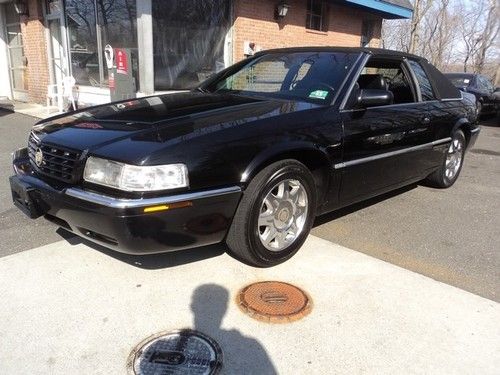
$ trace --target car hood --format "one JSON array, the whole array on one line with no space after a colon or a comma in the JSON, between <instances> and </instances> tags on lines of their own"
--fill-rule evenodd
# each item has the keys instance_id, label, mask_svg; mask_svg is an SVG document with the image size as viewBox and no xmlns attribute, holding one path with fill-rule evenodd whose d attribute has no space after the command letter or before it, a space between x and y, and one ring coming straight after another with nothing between
<instances>
[{"instance_id":1,"label":"car hood","mask_svg":"<svg viewBox=\"0 0 500 375\"><path fill-rule=\"evenodd\" d=\"M84 109L70 114L57 116L44 121L35 126L33 130L44 143L59 145L78 150L94 151L114 143L124 143L121 141L149 142L162 143L195 133L199 134L208 128L214 132L214 126L231 123L239 125L260 119L312 108L319 106L311 103L225 94L213 94L197 92L184 92L182 93L168 94L112 103ZM224 128L219 126L218 130Z\"/></svg>"}]
</instances>

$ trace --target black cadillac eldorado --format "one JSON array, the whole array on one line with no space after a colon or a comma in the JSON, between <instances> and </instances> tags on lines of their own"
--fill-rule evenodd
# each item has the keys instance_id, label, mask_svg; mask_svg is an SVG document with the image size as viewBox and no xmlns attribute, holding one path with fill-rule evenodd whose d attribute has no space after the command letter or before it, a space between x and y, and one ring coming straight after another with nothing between
<instances>
[{"instance_id":1,"label":"black cadillac eldorado","mask_svg":"<svg viewBox=\"0 0 500 375\"><path fill-rule=\"evenodd\" d=\"M224 242L232 253L245 262L258 266L271 266L289 259L304 243L316 216L421 180L440 188L452 186L460 174L466 149L474 143L479 133L475 100L463 96L441 73L423 58L392 51L371 49L306 47L261 52L213 76L192 91L147 97L87 108L41 121L32 130L26 147L15 152L13 164L15 172L10 181L14 204L33 219L41 216L82 237L120 252L143 254L177 250Z\"/></svg>"}]
</instances>

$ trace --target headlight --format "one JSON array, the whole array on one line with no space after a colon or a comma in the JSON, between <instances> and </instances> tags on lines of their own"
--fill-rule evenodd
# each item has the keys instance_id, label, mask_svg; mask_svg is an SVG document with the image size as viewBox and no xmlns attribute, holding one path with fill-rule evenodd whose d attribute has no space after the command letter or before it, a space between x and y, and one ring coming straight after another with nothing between
<instances>
[{"instance_id":1,"label":"headlight","mask_svg":"<svg viewBox=\"0 0 500 375\"><path fill-rule=\"evenodd\" d=\"M127 191L154 191L186 187L189 185L187 167L183 164L175 164L152 166L136 166L94 157L89 157L86 162L84 173L84 180L97 184Z\"/></svg>"}]
</instances>

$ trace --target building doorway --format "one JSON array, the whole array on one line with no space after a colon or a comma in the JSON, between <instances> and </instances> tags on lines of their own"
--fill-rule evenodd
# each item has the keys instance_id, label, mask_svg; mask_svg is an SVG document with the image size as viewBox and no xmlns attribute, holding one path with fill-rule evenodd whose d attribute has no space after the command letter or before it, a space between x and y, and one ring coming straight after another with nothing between
<instances>
[{"instance_id":1,"label":"building doorway","mask_svg":"<svg viewBox=\"0 0 500 375\"><path fill-rule=\"evenodd\" d=\"M6 22L6 42L8 53L9 72L13 99L21 101L28 101L28 88L29 80L27 66L28 63L24 51L24 45L21 30L20 18L15 11L12 3L8 4L5 4Z\"/></svg>"},{"instance_id":2,"label":"building doorway","mask_svg":"<svg viewBox=\"0 0 500 375\"><path fill-rule=\"evenodd\" d=\"M61 0L48 0L46 4L46 13L45 17L47 21L48 31L48 44L49 66L51 81L52 84L62 85L63 78L69 75L69 70L66 45L66 35L63 14L63 5Z\"/></svg>"},{"instance_id":3,"label":"building doorway","mask_svg":"<svg viewBox=\"0 0 500 375\"><path fill-rule=\"evenodd\" d=\"M50 39L50 62L53 74L53 82L61 86L63 78L67 75L66 61L64 57L65 56L61 36L61 23L59 19L52 19L48 20L48 24Z\"/></svg>"}]
</instances>

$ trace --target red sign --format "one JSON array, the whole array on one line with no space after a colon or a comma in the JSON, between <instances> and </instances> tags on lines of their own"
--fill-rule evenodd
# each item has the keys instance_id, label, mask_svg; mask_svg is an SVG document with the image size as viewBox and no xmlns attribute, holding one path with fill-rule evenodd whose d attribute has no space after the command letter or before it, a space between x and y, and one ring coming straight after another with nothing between
<instances>
[{"instance_id":1,"label":"red sign","mask_svg":"<svg viewBox=\"0 0 500 375\"><path fill-rule=\"evenodd\" d=\"M110 89L114 90L115 88L115 81L114 74L111 72L110 72L108 80L108 84Z\"/></svg>"},{"instance_id":2,"label":"red sign","mask_svg":"<svg viewBox=\"0 0 500 375\"><path fill-rule=\"evenodd\" d=\"M123 49L115 49L115 58L117 70L118 75L119 74L127 74L128 72L128 66L127 55Z\"/></svg>"}]
</instances>

